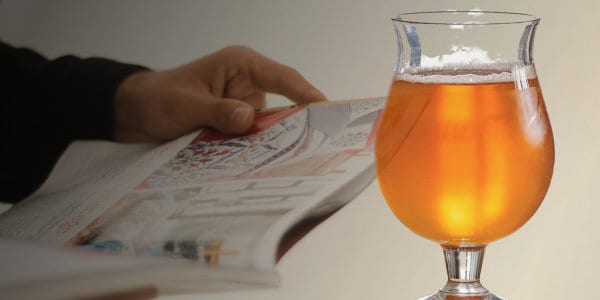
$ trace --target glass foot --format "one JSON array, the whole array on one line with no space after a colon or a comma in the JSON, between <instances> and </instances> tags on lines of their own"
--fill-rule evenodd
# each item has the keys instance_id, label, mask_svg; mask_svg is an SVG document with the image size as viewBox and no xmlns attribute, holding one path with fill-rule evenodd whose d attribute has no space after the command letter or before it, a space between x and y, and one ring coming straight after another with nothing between
<instances>
[{"instance_id":1,"label":"glass foot","mask_svg":"<svg viewBox=\"0 0 600 300\"><path fill-rule=\"evenodd\" d=\"M418 299L419 300L505 300L505 299L494 295L494 294L489 293L485 295L467 295L463 296L457 295L450 295L442 292L438 292L438 293L425 297Z\"/></svg>"}]
</instances>

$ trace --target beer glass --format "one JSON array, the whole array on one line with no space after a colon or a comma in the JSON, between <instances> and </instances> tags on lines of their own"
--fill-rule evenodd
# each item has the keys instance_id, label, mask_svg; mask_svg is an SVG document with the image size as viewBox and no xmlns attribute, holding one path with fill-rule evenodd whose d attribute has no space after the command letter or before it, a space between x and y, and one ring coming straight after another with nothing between
<instances>
[{"instance_id":1,"label":"beer glass","mask_svg":"<svg viewBox=\"0 0 600 300\"><path fill-rule=\"evenodd\" d=\"M418 235L441 244L446 262L448 281L437 293L421 299L499 299L480 284L479 275L486 245L515 231L535 213L546 193L550 183L554 161L554 145L552 132L533 62L533 39L539 19L531 15L518 13L479 11L437 11L401 14L393 19L399 44L399 55L387 101L378 128L376 144L377 173L381 190L389 206L402 223Z\"/></svg>"}]
</instances>

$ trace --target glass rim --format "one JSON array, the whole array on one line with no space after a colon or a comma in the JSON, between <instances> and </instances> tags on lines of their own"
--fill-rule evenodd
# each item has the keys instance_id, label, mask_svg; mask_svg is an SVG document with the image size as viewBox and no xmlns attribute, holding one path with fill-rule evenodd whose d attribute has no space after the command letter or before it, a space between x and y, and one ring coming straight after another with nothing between
<instances>
[{"instance_id":1,"label":"glass rim","mask_svg":"<svg viewBox=\"0 0 600 300\"><path fill-rule=\"evenodd\" d=\"M432 11L425 11L401 13L391 20L397 22L411 24L444 25L493 25L512 24L535 23L539 22L540 18L531 14L525 13L505 11L479 10L437 10ZM469 15L473 19L468 21L466 17L461 21L443 21L442 16L448 16L454 14ZM504 16L505 19L481 21L474 19L477 17L483 15L494 16ZM440 16L439 21L437 21L433 18L428 19L423 17L427 15Z\"/></svg>"}]
</instances>

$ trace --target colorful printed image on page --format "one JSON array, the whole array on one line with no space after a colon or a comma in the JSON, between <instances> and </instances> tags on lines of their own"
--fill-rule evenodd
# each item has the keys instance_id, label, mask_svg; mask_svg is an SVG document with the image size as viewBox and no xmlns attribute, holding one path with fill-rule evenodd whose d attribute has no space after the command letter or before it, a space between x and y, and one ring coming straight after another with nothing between
<instances>
[{"instance_id":1,"label":"colorful printed image on page","mask_svg":"<svg viewBox=\"0 0 600 300\"><path fill-rule=\"evenodd\" d=\"M136 188L140 189L189 186L217 180L247 179L280 176L310 176L327 174L348 157L372 144L373 134L373 121L378 115L377 109L369 109L369 105L360 102L340 103L330 103L311 105L304 108L290 108L283 110L258 113L254 125L248 134L241 136L228 136L209 129L204 131L167 163L151 175Z\"/></svg>"}]
</instances>

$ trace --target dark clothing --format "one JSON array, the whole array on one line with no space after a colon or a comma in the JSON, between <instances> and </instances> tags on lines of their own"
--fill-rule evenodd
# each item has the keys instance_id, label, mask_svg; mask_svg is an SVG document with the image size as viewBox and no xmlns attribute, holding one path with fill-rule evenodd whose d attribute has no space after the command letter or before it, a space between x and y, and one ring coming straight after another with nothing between
<instances>
[{"instance_id":1,"label":"dark clothing","mask_svg":"<svg viewBox=\"0 0 600 300\"><path fill-rule=\"evenodd\" d=\"M82 59L74 56L64 56L54 60L49 60L31 50L15 48L0 42L1 105L2 123L2 148L0 172L0 201L13 203L22 199L32 192L44 181L55 162L71 141L78 139L112 139L114 132L113 100L118 84L130 74L145 69L139 66L124 64L105 59L95 58Z\"/></svg>"}]
</instances>

